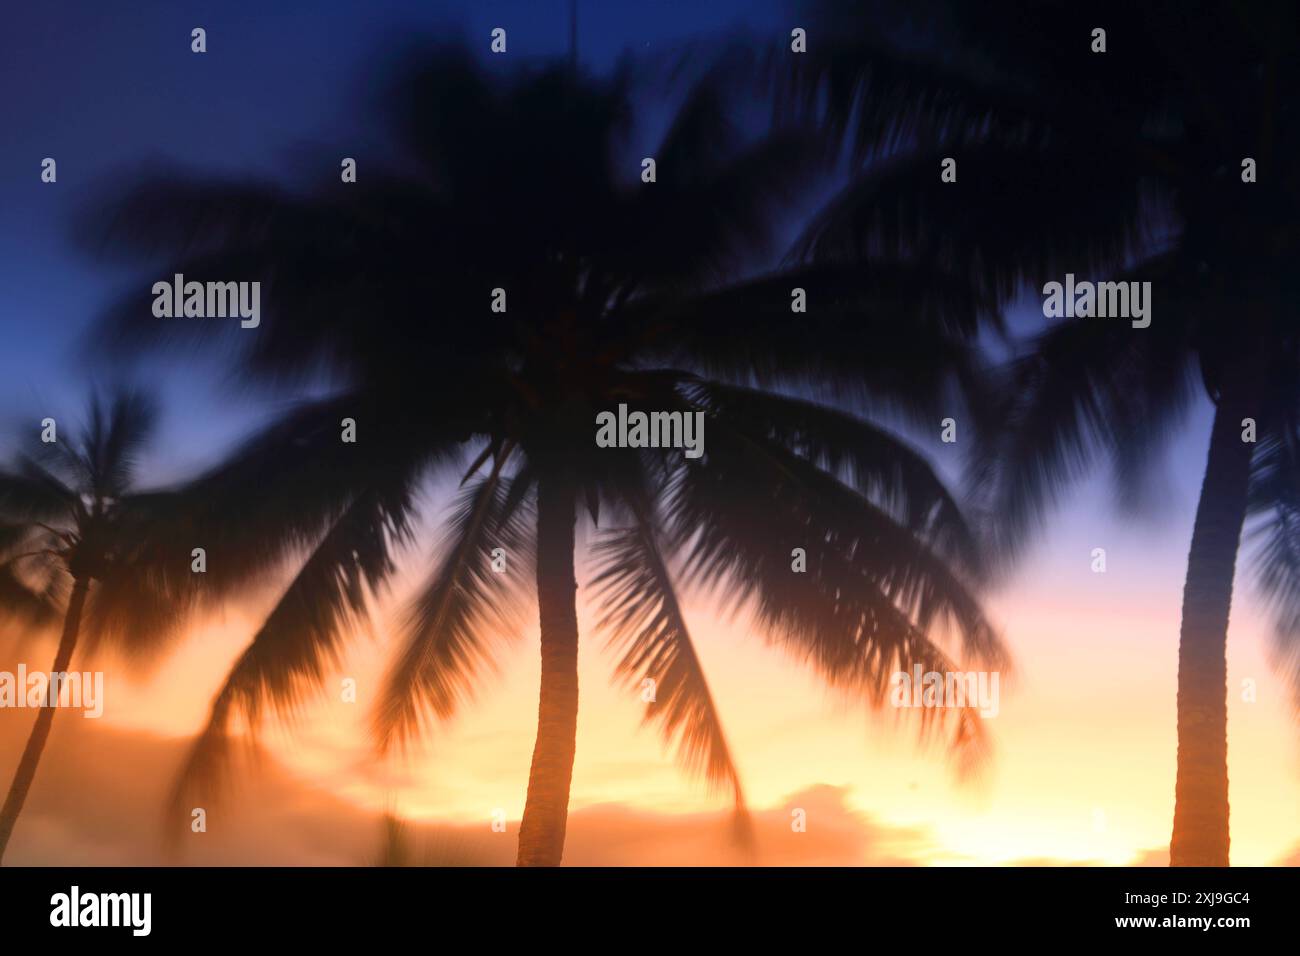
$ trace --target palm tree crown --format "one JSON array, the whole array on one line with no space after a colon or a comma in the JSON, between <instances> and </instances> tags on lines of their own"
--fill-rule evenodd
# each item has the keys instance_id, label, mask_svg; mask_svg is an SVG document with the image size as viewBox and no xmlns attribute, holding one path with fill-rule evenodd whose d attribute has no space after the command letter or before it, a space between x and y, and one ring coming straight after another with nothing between
<instances>
[{"instance_id":1,"label":"palm tree crown","mask_svg":"<svg viewBox=\"0 0 1300 956\"><path fill-rule=\"evenodd\" d=\"M153 178L112 210L105 248L137 257L164 250L186 278L261 278L268 318L243 340L241 360L251 378L275 383L329 369L339 389L286 415L189 488L183 522L225 558L204 584L223 590L297 553L296 574L221 689L186 779L198 782L218 767L233 715L292 706L336 657L349 619L393 570L392 548L413 535L416 488L456 466L462 485L428 579L410 606L373 728L385 747L456 711L496 652L490 635L512 629L522 587L535 581L541 629L542 681L537 744L520 838L520 863L559 863L564 834L577 712L575 545L590 522L591 587L624 678L657 682L648 713L687 765L743 803L741 784L682 611L680 581L750 604L770 635L844 691L881 701L891 673L918 662L943 671L952 665L931 629L954 634L964 658L1004 665L1006 656L971 587L980 571L976 544L954 500L924 459L898 437L857 414L871 401L933 424L977 374L969 340L986 304L970 287L909 260L798 262L735 282L771 230L771 209L817 157L818 145L802 135L745 137L732 127L713 76L693 87L654 151L655 181L641 180L641 157L626 144L632 113L628 71L597 81L557 67L499 80L454 50L402 72L390 110L398 148L383 171L373 162L353 184L327 182L300 196L265 186ZM680 448L604 449L594 443L596 415L619 407L705 416L705 454L687 459ZM107 320L116 339L142 341L160 333L142 295L129 297ZM973 710L949 725L968 754L981 738ZM806 315L790 311L795 286L818 302ZM356 445L339 441L343 417L358 424ZM792 549L805 549L807 573L792 572ZM169 327L209 335L210 324Z\"/></svg>"},{"instance_id":2,"label":"palm tree crown","mask_svg":"<svg viewBox=\"0 0 1300 956\"><path fill-rule=\"evenodd\" d=\"M1070 317L1038 334L1007 368L1004 396L974 472L997 523L1004 554L1013 552L1063 490L1098 461L1111 464L1122 501L1139 501L1157 457L1199 391L1216 406L1209 456L1189 557L1179 657L1179 765L1171 859L1176 864L1228 864L1225 639L1238 545L1246 517L1257 516L1261 581L1278 609L1280 651L1290 677L1300 689L1300 538L1296 538L1300 379L1300 316L1286 284L1300 253L1300 178L1286 97L1300 79L1296 5L1209 3L1188 18L1183 4L1060 3L928 4L936 39L930 50L903 50L864 22L822 27L829 42L783 85L785 100L853 141L864 164L830 214L819 221L805 241L815 257L876 246L922 250L967 272L974 283L1008 302L1020 288L1077 274L1080 279L1151 282L1151 325L1137 329L1121 318ZM941 158L956 158L958 182L939 183ZM844 12L821 4L832 20Z\"/></svg>"},{"instance_id":3,"label":"palm tree crown","mask_svg":"<svg viewBox=\"0 0 1300 956\"><path fill-rule=\"evenodd\" d=\"M39 626L63 616L64 626L52 672L66 673L82 630L89 645L110 641L129 654L154 653L163 637L175 632L194 592L182 573L155 574L155 566L172 562L190 569L188 554L166 544L155 523L167 510L168 494L138 491L132 487L137 456L149 440L157 417L154 403L145 394L122 389L110 400L92 399L85 431L78 439L59 438L57 421L48 421L33 454L20 456L15 466L0 470L0 610ZM34 776L53 720L54 701L40 711L0 814L0 853L2 857Z\"/></svg>"}]
</instances>

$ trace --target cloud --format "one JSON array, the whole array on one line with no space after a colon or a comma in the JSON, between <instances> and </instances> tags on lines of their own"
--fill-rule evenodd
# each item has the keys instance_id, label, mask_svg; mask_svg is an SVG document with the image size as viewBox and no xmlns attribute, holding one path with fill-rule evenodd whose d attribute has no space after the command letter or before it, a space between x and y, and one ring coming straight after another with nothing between
<instances>
[{"instance_id":1,"label":"cloud","mask_svg":"<svg viewBox=\"0 0 1300 956\"><path fill-rule=\"evenodd\" d=\"M156 865L174 863L205 865L354 866L378 864L385 850L383 817L294 775L266 753L254 764L239 760L230 792L207 807L207 833L191 833L189 816L166 822L180 833L181 856L170 856L163 845L163 805L189 742L60 713L27 804L15 830L6 861L16 865ZM793 793L778 806L752 811L753 848L746 850L733 841L729 812L665 813L616 802L577 807L570 815L564 863L577 866L900 866L956 859L927 828L888 825L853 807L851 788L821 784ZM514 862L519 821L507 821L506 833L493 833L486 812L481 820L406 821L400 829L402 849L415 864L509 866ZM0 710L0 783L7 784L32 724L31 710ZM1138 851L1131 866L1167 866L1167 847ZM1038 857L1015 860L1018 866L1089 866L1099 862ZM1300 865L1300 844L1277 862L1281 865ZM804 810L805 830L797 833L791 826L793 810Z\"/></svg>"},{"instance_id":2,"label":"cloud","mask_svg":"<svg viewBox=\"0 0 1300 956\"><path fill-rule=\"evenodd\" d=\"M892 827L878 823L849 805L847 788L819 784L790 796L783 806L753 813L754 847L752 855L733 844L727 814L660 814L614 804L584 808L573 814L564 857L572 865L719 866L753 863L770 866L810 866L911 865L938 849L925 829ZM792 811L797 808L805 811L806 828L802 833L792 830Z\"/></svg>"},{"instance_id":3,"label":"cloud","mask_svg":"<svg viewBox=\"0 0 1300 956\"><path fill-rule=\"evenodd\" d=\"M204 865L363 865L378 862L383 848L382 817L295 777L267 755L245 769L224 799L207 806L207 833L190 833L188 817L167 822L181 833L181 858L169 856L164 849L162 807L188 742L60 714L6 858L15 865L154 865L175 862ZM566 844L565 863L580 866L773 865L791 866L908 865L939 850L926 829L885 826L850 805L848 788L819 784L791 796L783 806L753 812L753 850L748 852L733 842L729 813L662 813L615 803L581 807L571 814ZM509 820L506 833L493 833L488 818L470 824L457 821L408 822L401 830L414 861L435 864L512 865L519 822ZM30 729L31 711L0 712L0 774L7 782ZM807 830L796 833L791 826L793 809L803 809Z\"/></svg>"},{"instance_id":4,"label":"cloud","mask_svg":"<svg viewBox=\"0 0 1300 956\"><path fill-rule=\"evenodd\" d=\"M1128 865L1132 867L1168 867L1170 859L1169 846L1164 846L1147 849L1136 853Z\"/></svg>"},{"instance_id":5,"label":"cloud","mask_svg":"<svg viewBox=\"0 0 1300 956\"><path fill-rule=\"evenodd\" d=\"M1288 867L1300 866L1300 843L1296 843L1288 852L1276 860L1273 865L1280 866L1290 866Z\"/></svg>"}]
</instances>

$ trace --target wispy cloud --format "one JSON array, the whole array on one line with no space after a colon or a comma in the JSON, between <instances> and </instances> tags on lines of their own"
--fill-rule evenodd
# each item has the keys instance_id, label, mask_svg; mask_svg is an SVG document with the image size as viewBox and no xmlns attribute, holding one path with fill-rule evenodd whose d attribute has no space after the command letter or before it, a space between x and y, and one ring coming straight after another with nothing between
<instances>
[{"instance_id":1,"label":"wispy cloud","mask_svg":"<svg viewBox=\"0 0 1300 956\"><path fill-rule=\"evenodd\" d=\"M565 862L574 865L906 865L921 862L939 849L925 828L892 827L852 808L847 788L819 784L792 795L782 806L754 811L754 849L751 855L732 843L728 813L660 813L613 802L579 808L571 816ZM182 757L187 741L67 720L56 726L44 766L11 849L13 862L22 865L143 865L170 862L161 843L160 814L166 789ZM190 833L187 819L172 821L183 833L181 862L212 865L359 865L375 860L382 836L379 817L294 776L268 757L223 800L207 808L207 833ZM411 822L404 828L415 861L509 866L514 860L517 821L508 821L505 834L492 832L487 811L481 820ZM0 720L0 762L7 765L16 758L26 729L24 720ZM802 810L807 830L797 833L791 826L794 809Z\"/></svg>"}]
</instances>

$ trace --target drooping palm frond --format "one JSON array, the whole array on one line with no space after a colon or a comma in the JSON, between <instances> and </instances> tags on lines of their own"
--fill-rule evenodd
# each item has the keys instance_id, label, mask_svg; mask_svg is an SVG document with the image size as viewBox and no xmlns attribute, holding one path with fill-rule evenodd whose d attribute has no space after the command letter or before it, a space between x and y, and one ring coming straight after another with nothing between
<instances>
[{"instance_id":1,"label":"drooping palm frond","mask_svg":"<svg viewBox=\"0 0 1300 956\"><path fill-rule=\"evenodd\" d=\"M686 388L692 399L715 416L777 444L843 481L919 535L969 575L977 578L983 573L981 549L962 512L961 507L921 454L898 437L880 427L837 408L773 392L703 380Z\"/></svg>"},{"instance_id":2,"label":"drooping palm frond","mask_svg":"<svg viewBox=\"0 0 1300 956\"><path fill-rule=\"evenodd\" d=\"M50 544L51 533L43 529L40 525L25 521L0 520L0 560L12 560L19 555L29 555L37 553Z\"/></svg>"},{"instance_id":3,"label":"drooping palm frond","mask_svg":"<svg viewBox=\"0 0 1300 956\"><path fill-rule=\"evenodd\" d=\"M830 529L778 513L776 500L756 497L746 504L738 502L724 515L715 502L707 505L714 518L687 547L685 574L741 606L751 602L764 633L835 688L877 709L887 702L891 678L920 664L925 671L961 669L922 629L902 607L904 602L889 593L896 587L861 566L860 549L872 547L851 534L836 537ZM924 738L936 723L952 727L951 745L961 773L979 763L987 743L978 717L965 710L924 712L919 729ZM962 663L1009 670L1009 658L994 632L965 595L957 594L954 602L966 617ZM678 495L683 499L713 494L687 479ZM803 548L808 568L802 574L792 569L792 548ZM685 506L679 508L683 526L699 512ZM738 500L755 491L727 486ZM783 490L778 500L788 509L791 494Z\"/></svg>"},{"instance_id":4,"label":"drooping palm frond","mask_svg":"<svg viewBox=\"0 0 1300 956\"><path fill-rule=\"evenodd\" d=\"M646 679L654 680L654 695L647 706L645 721L658 723L665 741L675 742L678 758L689 772L701 774L710 786L729 789L739 820L747 818L742 785L718 713L682 611L667 563L657 540L656 521L644 502L632 508L636 521L633 526L603 532L592 547L596 571L591 583L602 611L596 627L606 632L611 645L623 649L616 671L630 685Z\"/></svg>"},{"instance_id":5,"label":"drooping palm frond","mask_svg":"<svg viewBox=\"0 0 1300 956\"><path fill-rule=\"evenodd\" d=\"M832 555L854 574L869 582L923 629L947 621L955 626L967 658L992 663L1005 661L1005 653L970 584L927 539L933 528L910 528L861 493L806 459L757 432L746 431L744 422L717 416L709 420L711 448L703 465L688 465L673 494L675 507L671 517L678 539L685 541L698 528L691 547L693 566L709 580L716 580L731 562L749 560L731 545L748 550L766 573L749 579L747 586L789 577L789 547L782 552L762 543L762 535L779 527L791 536L781 540ZM799 618L798 608L786 605L781 612ZM782 514L770 520L766 516L778 502Z\"/></svg>"},{"instance_id":6,"label":"drooping palm frond","mask_svg":"<svg viewBox=\"0 0 1300 956\"><path fill-rule=\"evenodd\" d=\"M192 547L205 547L209 566L197 584L205 601L216 601L275 574L291 556L313 548L347 508L371 494L394 512L382 511L384 518L404 527L406 516L395 509L414 507L402 490L456 462L467 426L454 411L434 421L413 414L399 403L371 393L349 392L296 406L253 435L213 469L174 489L170 502L158 505L155 516L142 534L160 554L150 558L158 567L190 578L188 556ZM351 418L357 423L358 437L355 443L341 441L342 419ZM180 564L162 557L161 552L183 554L188 559Z\"/></svg>"},{"instance_id":7,"label":"drooping palm frond","mask_svg":"<svg viewBox=\"0 0 1300 956\"><path fill-rule=\"evenodd\" d=\"M447 720L471 694L475 680L493 666L493 639L499 634L510 635L518 625L516 599L526 582L532 546L522 494L512 494L512 481L502 478L503 455L489 475L467 485L453 513L443 545L443 556L408 610L399 638L402 646L390 670L373 719L374 736L381 752L405 742L425 728L428 714ZM500 572L493 570L493 550L503 548L506 568Z\"/></svg>"},{"instance_id":8,"label":"drooping palm frond","mask_svg":"<svg viewBox=\"0 0 1300 956\"><path fill-rule=\"evenodd\" d=\"M67 576L60 553L68 544L68 535L41 522L0 520L0 617L19 625L18 636L20 640L58 624L67 594Z\"/></svg>"},{"instance_id":9,"label":"drooping palm frond","mask_svg":"<svg viewBox=\"0 0 1300 956\"><path fill-rule=\"evenodd\" d=\"M78 501L76 494L58 477L32 458L20 456L12 469L0 470L0 516L12 521L49 521L69 517Z\"/></svg>"},{"instance_id":10,"label":"drooping palm frond","mask_svg":"<svg viewBox=\"0 0 1300 956\"><path fill-rule=\"evenodd\" d=\"M73 238L86 251L99 257L129 262L152 257L179 258L222 246L233 240L241 241L264 232L270 217L290 207L303 208L289 193L260 181L245 180L226 183L218 190L212 180L199 180L179 175L173 167L154 165L141 169L138 184L105 191L100 198L85 205L77 218Z\"/></svg>"},{"instance_id":11,"label":"drooping palm frond","mask_svg":"<svg viewBox=\"0 0 1300 956\"><path fill-rule=\"evenodd\" d=\"M183 578L171 573L161 574L147 562L136 563L125 551L98 572L84 609L81 645L84 654L94 655L102 648L111 647L123 655L136 668L143 670L158 659L173 640L181 636L198 604L198 591ZM188 570L189 556L181 555L176 557Z\"/></svg>"},{"instance_id":12,"label":"drooping palm frond","mask_svg":"<svg viewBox=\"0 0 1300 956\"><path fill-rule=\"evenodd\" d=\"M1192 279L1177 269L1177 260L1154 260L1120 277L1124 280L1142 275L1153 276L1152 298L1159 302L1162 316L1145 329L1133 329L1127 319L1086 317L1061 320L1033 340L1025 354L1010 364L1000 406L989 418L997 431L979 436L972 462L972 483L987 524L986 538L1005 559L1014 556L1060 494L1102 458L1111 462L1119 502L1132 504L1141 501L1151 462L1164 450L1195 396L1196 370L1193 331L1204 304Z\"/></svg>"},{"instance_id":13,"label":"drooping palm frond","mask_svg":"<svg viewBox=\"0 0 1300 956\"><path fill-rule=\"evenodd\" d=\"M1274 649L1277 666L1293 689L1295 708L1300 712L1300 435L1293 421L1263 437L1253 459L1249 489L1247 541L1253 548L1252 556L1258 585L1274 617Z\"/></svg>"},{"instance_id":14,"label":"drooping palm frond","mask_svg":"<svg viewBox=\"0 0 1300 956\"><path fill-rule=\"evenodd\" d=\"M969 660L1010 671L1009 656L982 610L971 582L981 577L981 555L954 499L924 461L900 439L848 413L801 399L698 379L682 371L661 369L628 374L621 387L636 403L686 412L706 411L707 456L685 464L677 451L643 450L640 456L616 456L623 466L604 475L608 495L632 528L645 527L644 487L650 478L666 489L665 540L685 556L683 575L701 589L719 591L736 605L751 604L769 633L809 662L833 684L879 705L893 673L937 660L945 653L925 635L927 629L953 630ZM964 711L941 723L952 728L961 770L971 768L988 748L978 716ZM791 546L806 548L807 573L791 571ZM620 537L622 555L632 546Z\"/></svg>"},{"instance_id":15,"label":"drooping palm frond","mask_svg":"<svg viewBox=\"0 0 1300 956\"><path fill-rule=\"evenodd\" d=\"M929 669L949 659L926 632L952 633L960 645L963 663L1010 671L1010 657L971 588L916 531L901 524L854 489L762 434L749 434L721 417L709 418L709 453L702 461L681 466L666 494L669 541L684 555L683 573L703 589L725 596L733 607L751 606L767 635L809 664L832 686L859 696L872 706L884 704L891 677L920 663ZM986 744L970 713L938 715L956 717L953 740L974 749L961 752L969 759ZM803 548L807 571L797 572L791 563L794 548Z\"/></svg>"},{"instance_id":16,"label":"drooping palm frond","mask_svg":"<svg viewBox=\"0 0 1300 956\"><path fill-rule=\"evenodd\" d=\"M29 582L21 572L15 560L0 561L0 617L8 617L29 628L40 629L48 628L58 623L62 607L60 590L51 582L41 586L36 586Z\"/></svg>"},{"instance_id":17,"label":"drooping palm frond","mask_svg":"<svg viewBox=\"0 0 1300 956\"><path fill-rule=\"evenodd\" d=\"M412 486L399 475L397 481L360 495L342 511L296 571L294 577L230 671L214 699L207 724L193 745L172 793L172 809L177 809L189 794L211 789L225 768L230 748L231 721L242 715L254 741L266 709L271 708L285 718L294 715L307 692L318 687L328 668L337 664L350 630L366 616L368 597L380 591L394 569L392 548L408 538Z\"/></svg>"}]
</instances>

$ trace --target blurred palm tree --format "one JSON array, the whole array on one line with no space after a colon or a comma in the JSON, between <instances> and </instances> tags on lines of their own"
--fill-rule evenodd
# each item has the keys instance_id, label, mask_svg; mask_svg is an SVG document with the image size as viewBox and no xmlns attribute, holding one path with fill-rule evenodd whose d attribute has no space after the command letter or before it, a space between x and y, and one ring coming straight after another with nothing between
<instances>
[{"instance_id":1,"label":"blurred palm tree","mask_svg":"<svg viewBox=\"0 0 1300 956\"><path fill-rule=\"evenodd\" d=\"M1076 273L1080 279L1151 281L1155 307L1150 328L1133 328L1123 319L1071 318L1056 323L1030 343L1008 368L1001 426L985 440L975 479L996 516L1004 554L1011 554L1062 491L1097 462L1113 466L1120 501L1134 506L1150 494L1154 462L1198 393L1215 405L1207 465L1192 536L1183 601L1178 677L1178 761L1171 864L1228 865L1229 845L1226 718L1226 638L1237 553L1245 519L1258 517L1260 583L1277 606L1279 659L1300 689L1300 320L1288 280L1300 255L1300 173L1287 93L1300 83L1300 32L1295 4L1207 3L1191 18L1179 3L998 2L974 6L948 3L855 5L813 4L808 12L817 24L807 59L772 71L783 107L819 122L852 145L858 164L850 184L804 239L814 261L868 247L909 250L966 272L973 284L1007 301L1019 288ZM939 182L942 158L958 160L958 183ZM1097 27L1107 31L1105 53L1095 52Z\"/></svg>"},{"instance_id":2,"label":"blurred palm tree","mask_svg":"<svg viewBox=\"0 0 1300 956\"><path fill-rule=\"evenodd\" d=\"M252 380L280 385L328 371L339 389L284 416L190 488L183 522L222 556L203 584L228 590L303 552L295 576L225 681L177 793L213 779L239 714L255 729L267 705L287 714L337 659L348 626L393 571L392 547L413 537L416 488L431 477L461 474L461 488L430 576L409 610L373 727L381 748L399 744L459 708L496 657L492 634L516 630L520 596L532 578L538 601L542 668L537 735L519 841L519 864L559 864L564 840L578 710L575 548L587 518L600 627L621 651L617 672L630 683L656 682L647 712L687 766L730 792L743 822L742 786L680 604L680 581L754 607L766 632L838 688L880 703L894 670L953 668L942 646L952 635L965 659L1003 666L1006 656L972 589L980 571L977 546L954 500L924 458L896 435L860 416L870 405L934 426L979 379L971 338L987 309L979 294L921 261L857 259L743 272L768 243L775 206L812 167L820 146L805 135L744 137L732 123L715 73L691 86L654 151L657 182L640 181L643 154L630 148L631 67L598 81L558 67L497 79L460 50L444 49L401 70L388 106L395 147L385 169L363 157L357 184L329 180L297 194L264 185L157 176L90 217L87 235L134 261L160 253L188 279L260 277L268 314L257 332L241 335L240 367ZM680 449L599 449L594 442L596 414L618 407L706 415L705 455L687 460ZM106 320L106 341L128 350L168 333L212 335L212 323L151 320L146 297L132 294ZM961 710L947 726L960 753L975 756L982 738L974 710ZM790 308L795 286L814 302L805 315ZM342 418L356 420L358 443L340 442ZM807 573L792 572L792 549L806 550ZM502 312L490 308L496 288L509 296ZM503 574L492 569L495 548L506 558Z\"/></svg>"},{"instance_id":3,"label":"blurred palm tree","mask_svg":"<svg viewBox=\"0 0 1300 956\"><path fill-rule=\"evenodd\" d=\"M382 819L382 837L380 854L373 865L381 867L407 867L412 865L413 856L406 825L402 819L391 813L385 813Z\"/></svg>"},{"instance_id":4,"label":"blurred palm tree","mask_svg":"<svg viewBox=\"0 0 1300 956\"><path fill-rule=\"evenodd\" d=\"M381 819L382 835L379 852L372 865L378 867L468 867L489 865L491 857L465 835L456 832L438 833L421 841L422 847L417 851L408 823L393 812L386 812Z\"/></svg>"},{"instance_id":5,"label":"blurred palm tree","mask_svg":"<svg viewBox=\"0 0 1300 956\"><path fill-rule=\"evenodd\" d=\"M0 609L40 627L63 618L63 627L51 673L66 673L81 636L86 650L107 639L131 654L154 651L161 638L174 632L189 603L184 575L153 571L159 562L173 559L188 572L189 552L159 546L152 521L166 511L167 493L135 491L132 486L137 457L150 438L156 421L155 404L143 393L121 390L109 401L92 398L85 433L79 440L38 442L30 456L20 456L13 467L0 470ZM0 860L3 856L32 783L51 728L57 703L51 688L46 705L41 707L0 812Z\"/></svg>"}]
</instances>

